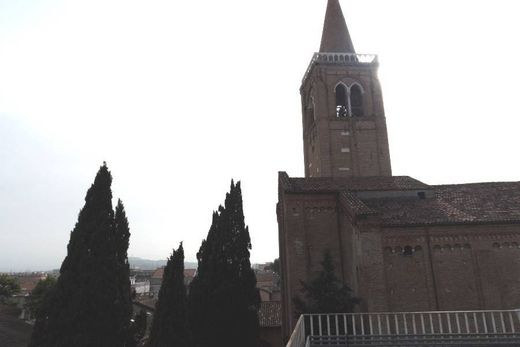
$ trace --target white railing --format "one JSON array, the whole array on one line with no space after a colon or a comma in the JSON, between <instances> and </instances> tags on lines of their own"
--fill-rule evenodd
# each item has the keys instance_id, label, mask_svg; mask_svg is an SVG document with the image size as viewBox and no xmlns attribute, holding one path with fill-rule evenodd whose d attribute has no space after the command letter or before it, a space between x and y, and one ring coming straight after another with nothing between
<instances>
[{"instance_id":1,"label":"white railing","mask_svg":"<svg viewBox=\"0 0 520 347\"><path fill-rule=\"evenodd\" d=\"M287 347L300 347L321 345L334 345L327 341L342 340L353 346L374 343L396 343L404 345L411 342L418 346L431 344L435 341L441 341L446 344L461 345L477 342L491 342L508 344L520 346L520 310L497 310L495 311L442 311L420 312L371 313L331 314L309 314L300 316Z\"/></svg>"},{"instance_id":2,"label":"white railing","mask_svg":"<svg viewBox=\"0 0 520 347\"><path fill-rule=\"evenodd\" d=\"M345 64L349 65L356 64L375 64L378 62L377 55L371 54L342 53L334 52L327 52L323 53L315 53L314 54L304 76L303 80L304 82L312 69L315 63L319 62L323 63L334 64Z\"/></svg>"},{"instance_id":3,"label":"white railing","mask_svg":"<svg viewBox=\"0 0 520 347\"><path fill-rule=\"evenodd\" d=\"M301 315L298 320L296 324L292 334L287 344L287 347L291 346L296 347L296 346L301 347L305 345L306 339L304 323L304 315Z\"/></svg>"}]
</instances>

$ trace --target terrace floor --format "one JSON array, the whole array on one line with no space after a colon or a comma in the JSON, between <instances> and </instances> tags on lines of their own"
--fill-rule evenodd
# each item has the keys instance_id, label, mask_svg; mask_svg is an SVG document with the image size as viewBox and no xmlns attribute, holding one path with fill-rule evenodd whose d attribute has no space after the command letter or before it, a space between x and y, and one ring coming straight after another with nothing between
<instances>
[{"instance_id":1,"label":"terrace floor","mask_svg":"<svg viewBox=\"0 0 520 347\"><path fill-rule=\"evenodd\" d=\"M32 330L32 326L19 319L20 310L16 307L0 304L0 343L2 347L26 347L29 342Z\"/></svg>"}]
</instances>

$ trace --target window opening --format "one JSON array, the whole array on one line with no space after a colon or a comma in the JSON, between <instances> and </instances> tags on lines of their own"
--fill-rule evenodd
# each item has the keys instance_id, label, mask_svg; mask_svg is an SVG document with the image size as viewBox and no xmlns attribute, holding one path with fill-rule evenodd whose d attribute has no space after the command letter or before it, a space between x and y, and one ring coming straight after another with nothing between
<instances>
[{"instance_id":1,"label":"window opening","mask_svg":"<svg viewBox=\"0 0 520 347\"><path fill-rule=\"evenodd\" d=\"M353 117L362 117L363 115L363 101L362 92L360 86L356 84L355 84L351 87L350 92L350 96L351 112Z\"/></svg>"},{"instance_id":2,"label":"window opening","mask_svg":"<svg viewBox=\"0 0 520 347\"><path fill-rule=\"evenodd\" d=\"M409 256L413 255L413 251L414 251L412 247L410 246L405 246L403 250L403 255L408 256Z\"/></svg>"},{"instance_id":3,"label":"window opening","mask_svg":"<svg viewBox=\"0 0 520 347\"><path fill-rule=\"evenodd\" d=\"M348 115L347 98L347 91L346 87L342 84L341 83L336 86L335 90L336 106L336 117L341 118L347 117Z\"/></svg>"}]
</instances>

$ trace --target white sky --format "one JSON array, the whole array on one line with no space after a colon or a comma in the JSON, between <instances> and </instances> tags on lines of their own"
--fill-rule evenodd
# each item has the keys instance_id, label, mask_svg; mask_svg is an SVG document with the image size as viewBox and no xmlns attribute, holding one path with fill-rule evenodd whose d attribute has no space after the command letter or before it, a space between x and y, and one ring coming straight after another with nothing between
<instances>
[{"instance_id":1,"label":"white sky","mask_svg":"<svg viewBox=\"0 0 520 347\"><path fill-rule=\"evenodd\" d=\"M231 178L242 180L245 213L252 237L254 262L270 261L278 255L275 205L277 198L277 171L284 170L292 176L303 176L302 136L299 91L300 81L313 52L319 48L326 0L241 0L155 1L111 0L68 1L62 0L0 0L0 271L58 268L66 253L66 244L87 190L103 160L107 161L114 178L113 193L124 200L131 225L130 255L156 259L164 258L184 239L187 260L195 260L195 254L210 225L212 211L224 200ZM380 77L384 94L394 175L409 175L429 184L511 180L519 180L519 134L520 27L518 2L514 0L341 0L343 8L357 52L380 54Z\"/></svg>"}]
</instances>

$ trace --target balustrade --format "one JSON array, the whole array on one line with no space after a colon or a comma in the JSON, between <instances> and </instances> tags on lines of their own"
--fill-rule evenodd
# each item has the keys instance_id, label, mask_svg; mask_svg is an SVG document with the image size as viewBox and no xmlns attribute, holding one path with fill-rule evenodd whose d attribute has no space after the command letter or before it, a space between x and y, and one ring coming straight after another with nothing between
<instances>
[{"instance_id":1,"label":"balustrade","mask_svg":"<svg viewBox=\"0 0 520 347\"><path fill-rule=\"evenodd\" d=\"M424 346L439 344L456 346L478 343L491 343L507 346L520 346L520 310L498 310L496 311L442 311L420 312L374 313L326 314L309 314L300 316L287 347L322 346L357 346L386 344ZM342 345L339 341L346 341Z\"/></svg>"},{"instance_id":2,"label":"balustrade","mask_svg":"<svg viewBox=\"0 0 520 347\"><path fill-rule=\"evenodd\" d=\"M304 73L303 81L305 81L316 62L317 63L338 64L348 65L359 64L378 64L377 55L371 54L342 53L323 53L314 53L308 68L305 74Z\"/></svg>"}]
</instances>

